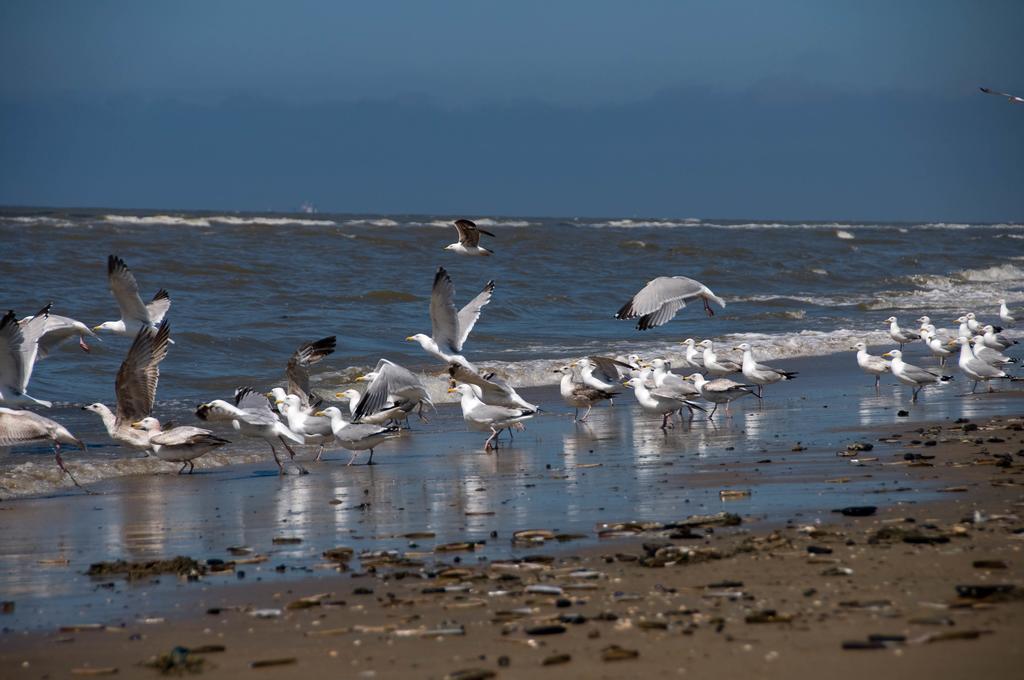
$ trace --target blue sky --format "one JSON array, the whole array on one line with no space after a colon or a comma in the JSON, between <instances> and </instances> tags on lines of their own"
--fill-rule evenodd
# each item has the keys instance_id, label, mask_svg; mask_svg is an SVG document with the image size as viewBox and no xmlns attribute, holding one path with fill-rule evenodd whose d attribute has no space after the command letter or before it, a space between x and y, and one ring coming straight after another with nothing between
<instances>
[{"instance_id":1,"label":"blue sky","mask_svg":"<svg viewBox=\"0 0 1024 680\"><path fill-rule=\"evenodd\" d=\"M559 2L23 2L6 0L0 10L0 204L292 211L305 200L329 211L555 215L690 216L791 219L1024 220L1024 108L977 93L979 84L1024 93L1024 2L601 2L574 0Z\"/></svg>"}]
</instances>

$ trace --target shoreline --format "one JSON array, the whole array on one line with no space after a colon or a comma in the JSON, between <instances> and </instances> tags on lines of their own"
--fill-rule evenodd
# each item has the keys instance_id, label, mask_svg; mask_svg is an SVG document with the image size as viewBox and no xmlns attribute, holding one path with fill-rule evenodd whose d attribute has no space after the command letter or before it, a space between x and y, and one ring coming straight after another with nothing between
<instances>
[{"instance_id":1,"label":"shoreline","mask_svg":"<svg viewBox=\"0 0 1024 680\"><path fill-rule=\"evenodd\" d=\"M282 678L337 670L373 677L436 677L476 667L508 678L549 671L572 677L615 677L624 672L715 673L721 677L789 677L806 664L823 664L841 679L868 672L886 677L931 673L938 677L961 677L968 670L990 677L1004 676L1024 659L1024 652L1012 644L1024 630L1024 520L1023 418L1006 418L991 422L955 424L863 431L864 442L874 441L872 471L902 455L903 449L935 457L901 464L912 487L941 479L948 489L938 500L885 506L871 517L851 518L824 512L792 516L769 527L747 521L735 528L673 528L587 546L547 541L527 550L544 558L481 561L475 551L436 553L423 560L411 549L403 556L378 556L376 565L284 581L221 585L219 575L180 585L177 606L161 617L137 604L133 587L115 579L107 594L129 607L110 630L7 632L0 637L0 661L10 669L27 662L18 678L63 673L72 668L135 670L135 664L177 646L224 645L227 651L190 656L224 672L244 672L252 661L290 661L260 672ZM957 592L957 585L1013 585L1006 593L977 597L981 590ZM281 610L261 619L250 614L257 609ZM72 619L62 625L98 623L89 619Z\"/></svg>"}]
</instances>

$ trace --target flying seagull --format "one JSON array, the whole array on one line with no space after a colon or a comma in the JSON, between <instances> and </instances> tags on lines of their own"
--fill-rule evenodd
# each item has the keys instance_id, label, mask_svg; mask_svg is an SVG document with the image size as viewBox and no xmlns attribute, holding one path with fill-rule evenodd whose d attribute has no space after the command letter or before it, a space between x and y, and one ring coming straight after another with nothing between
<instances>
[{"instance_id":1,"label":"flying seagull","mask_svg":"<svg viewBox=\"0 0 1024 680\"><path fill-rule=\"evenodd\" d=\"M122 259L111 254L108 258L108 283L120 309L121 319L117 321L108 321L93 327L93 331L109 331L118 335L136 335L141 327L149 327L155 330L165 316L171 304L169 293L164 289L159 289L150 302L144 304L140 296L138 284L133 274Z\"/></svg>"},{"instance_id":2,"label":"flying seagull","mask_svg":"<svg viewBox=\"0 0 1024 680\"><path fill-rule=\"evenodd\" d=\"M985 87L979 87L981 92L1006 98L1008 102L1013 104L1024 103L1024 98L1011 94L993 90Z\"/></svg>"},{"instance_id":3,"label":"flying seagull","mask_svg":"<svg viewBox=\"0 0 1024 680\"><path fill-rule=\"evenodd\" d=\"M447 364L456 363L474 370L471 364L461 354L463 345L479 317L482 309L490 301L494 288L494 281L487 282L482 291L458 312L455 306L455 288L451 279L444 267L439 267L433 283L430 306L432 338L421 333L407 337L406 341L415 341L428 353Z\"/></svg>"},{"instance_id":4,"label":"flying seagull","mask_svg":"<svg viewBox=\"0 0 1024 680\"><path fill-rule=\"evenodd\" d=\"M133 428L132 424L150 416L154 405L159 376L159 364L166 356L168 350L170 329L169 322L163 322L155 332L146 325L140 328L127 354L118 371L115 381L116 413L104 404L97 402L82 408L99 415L110 438L119 443L138 450L150 450L149 435L145 429Z\"/></svg>"},{"instance_id":5,"label":"flying seagull","mask_svg":"<svg viewBox=\"0 0 1024 680\"><path fill-rule=\"evenodd\" d=\"M79 339L78 344L82 350L88 352L90 348L84 339L88 337L96 337L95 333L83 323L71 318L50 313L47 317L43 328L42 334L38 339L38 353L37 360L45 359L49 354L69 340L75 337ZM29 323L34 317L29 315L18 322L23 326Z\"/></svg>"},{"instance_id":6,"label":"flying seagull","mask_svg":"<svg viewBox=\"0 0 1024 680\"><path fill-rule=\"evenodd\" d=\"M673 319L679 310L686 306L686 302L700 298L703 302L705 310L710 317L714 313L708 301L712 301L724 308L726 303L706 286L698 281L684 276L663 277L650 280L631 300L621 307L615 315L616 319L633 319L639 317L636 329L643 330L658 327Z\"/></svg>"},{"instance_id":7,"label":"flying seagull","mask_svg":"<svg viewBox=\"0 0 1024 680\"><path fill-rule=\"evenodd\" d=\"M353 422L359 423L364 417L372 415L392 406L400 406L407 413L418 407L418 416L425 421L422 411L424 405L434 407L428 392L421 379L407 369L382 357L378 362L375 370L357 378L357 381L368 381L369 385L357 403L353 416Z\"/></svg>"},{"instance_id":8,"label":"flying seagull","mask_svg":"<svg viewBox=\"0 0 1024 680\"><path fill-rule=\"evenodd\" d=\"M481 234L494 237L494 234L480 228L472 221L465 219L458 219L453 223L458 233L459 241L445 247L446 250L450 250L462 255L479 256L490 256L493 251L479 245Z\"/></svg>"},{"instance_id":9,"label":"flying seagull","mask_svg":"<svg viewBox=\"0 0 1024 680\"><path fill-rule=\"evenodd\" d=\"M50 307L49 303L26 323L19 323L13 311L8 311L0 320L0 403L11 405L35 404L50 407L52 402L37 399L27 394L26 390L38 355L39 338L44 334Z\"/></svg>"}]
</instances>

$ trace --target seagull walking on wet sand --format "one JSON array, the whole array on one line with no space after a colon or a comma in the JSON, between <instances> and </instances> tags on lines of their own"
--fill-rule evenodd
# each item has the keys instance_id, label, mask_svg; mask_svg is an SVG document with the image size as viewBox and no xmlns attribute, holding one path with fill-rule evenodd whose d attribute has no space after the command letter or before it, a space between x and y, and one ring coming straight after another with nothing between
<instances>
[{"instance_id":1,"label":"seagull walking on wet sand","mask_svg":"<svg viewBox=\"0 0 1024 680\"><path fill-rule=\"evenodd\" d=\"M131 428L146 432L149 447L157 458L169 462L181 462L182 466L177 474L182 474L187 466L190 474L194 471L194 461L216 448L231 442L215 435L209 430L192 426L178 426L165 431L161 427L160 420L150 416L131 424Z\"/></svg>"},{"instance_id":2,"label":"seagull walking on wet sand","mask_svg":"<svg viewBox=\"0 0 1024 680\"><path fill-rule=\"evenodd\" d=\"M724 378L720 378L708 381L701 373L692 373L687 379L692 381L701 393L702 398L715 404L707 419L712 420L718 406L724 403L726 416L729 416L729 407L732 401L749 394L761 399L760 395L751 389L752 385L746 385Z\"/></svg>"},{"instance_id":3,"label":"seagull walking on wet sand","mask_svg":"<svg viewBox=\"0 0 1024 680\"><path fill-rule=\"evenodd\" d=\"M858 366L865 372L875 376L875 381L874 385L876 393L879 391L881 375L891 370L891 362L880 356L868 354L866 342L857 342L854 347L857 352L856 357Z\"/></svg>"},{"instance_id":4,"label":"seagull walking on wet sand","mask_svg":"<svg viewBox=\"0 0 1024 680\"><path fill-rule=\"evenodd\" d=\"M922 341L926 344L931 354L939 360L939 366L944 368L946 359L953 353L945 347L945 343L937 337L934 325L926 324L919 329Z\"/></svg>"},{"instance_id":5,"label":"seagull walking on wet sand","mask_svg":"<svg viewBox=\"0 0 1024 680\"><path fill-rule=\"evenodd\" d=\"M456 363L475 371L471 363L461 354L463 346L479 317L483 307L489 303L494 289L494 281L489 281L480 293L460 310L456 311L455 302L455 286L444 267L439 267L435 276L431 294L430 313L432 332L431 337L421 333L407 337L406 340L416 342L428 353L447 364Z\"/></svg>"},{"instance_id":6,"label":"seagull walking on wet sand","mask_svg":"<svg viewBox=\"0 0 1024 680\"><path fill-rule=\"evenodd\" d=\"M726 302L716 295L703 283L684 276L662 276L651 280L614 314L616 319L630 319L639 318L636 328L641 331L661 326L675 317L679 310L686 306L686 302L701 299L708 317L714 314L709 302L712 301L724 309Z\"/></svg>"},{"instance_id":7,"label":"seagull walking on wet sand","mask_svg":"<svg viewBox=\"0 0 1024 680\"><path fill-rule=\"evenodd\" d=\"M156 332L147 326L140 327L134 340L118 371L115 381L116 413L104 404L97 401L81 408L99 415L109 437L118 443L137 450L150 450L148 430L135 428L131 425L150 416L155 403L155 397L160 376L159 365L167 355L170 327L168 322L163 322Z\"/></svg>"},{"instance_id":8,"label":"seagull walking on wet sand","mask_svg":"<svg viewBox=\"0 0 1024 680\"><path fill-rule=\"evenodd\" d=\"M301 436L293 432L279 420L278 415L271 409L269 400L266 396L248 387L236 389L233 405L221 399L202 404L196 409L196 415L202 420L212 422L229 422L235 430L244 436L261 439L268 443L281 475L286 473L273 442L276 438L283 445L302 474L307 474L306 470L295 461L295 451L289 446L288 441L301 445L306 443Z\"/></svg>"},{"instance_id":9,"label":"seagull walking on wet sand","mask_svg":"<svg viewBox=\"0 0 1024 680\"><path fill-rule=\"evenodd\" d=\"M66 474L77 487L83 488L65 465L61 456L61 444L74 444L85 452L87 446L63 426L53 420L29 411L0 407L0 449L26 443L41 441L48 441L52 442L56 462L61 470Z\"/></svg>"},{"instance_id":10,"label":"seagull walking on wet sand","mask_svg":"<svg viewBox=\"0 0 1024 680\"><path fill-rule=\"evenodd\" d=\"M491 434L485 442L484 450L489 451L498 446L496 440L500 431L516 426L536 415L536 411L522 408L511 408L486 404L479 399L469 384L461 383L449 389L449 393L459 393L464 420L471 429L482 431L490 430Z\"/></svg>"},{"instance_id":11,"label":"seagull walking on wet sand","mask_svg":"<svg viewBox=\"0 0 1024 680\"><path fill-rule=\"evenodd\" d=\"M684 360L678 366L680 369L702 371L704 370L704 364L702 350L698 350L696 341L692 338L688 338L681 343L686 347Z\"/></svg>"},{"instance_id":12,"label":"seagull walking on wet sand","mask_svg":"<svg viewBox=\"0 0 1024 680\"><path fill-rule=\"evenodd\" d=\"M916 340L920 339L920 335L907 330L902 329L899 325L896 316L891 316L886 320L889 324L889 335L895 342L899 344L899 349L902 350L905 344L912 342Z\"/></svg>"},{"instance_id":13,"label":"seagull walking on wet sand","mask_svg":"<svg viewBox=\"0 0 1024 680\"><path fill-rule=\"evenodd\" d=\"M144 304L140 296L139 287L134 275L122 259L111 254L108 258L108 284L120 310L121 319L117 321L107 321L94 327L92 331L108 331L118 335L135 336L142 327L148 327L155 330L167 314L171 304L169 293L164 289L159 289L150 302Z\"/></svg>"},{"instance_id":14,"label":"seagull walking on wet sand","mask_svg":"<svg viewBox=\"0 0 1024 680\"><path fill-rule=\"evenodd\" d=\"M644 411L662 416L661 429L665 430L673 428L668 418L682 409L688 407L704 410L700 405L685 398L679 393L667 389L663 390L656 387L652 389L648 388L643 377L634 377L626 381L624 385L633 388L636 399L638 403Z\"/></svg>"},{"instance_id":15,"label":"seagull walking on wet sand","mask_svg":"<svg viewBox=\"0 0 1024 680\"><path fill-rule=\"evenodd\" d=\"M651 363L650 376L656 390L660 393L669 396L681 398L685 400L690 419L694 417L694 409L692 400L701 398L700 392L692 382L671 372L671 362L656 357ZM646 383L647 375L642 371L638 377ZM682 416L682 410L677 412Z\"/></svg>"},{"instance_id":16,"label":"seagull walking on wet sand","mask_svg":"<svg viewBox=\"0 0 1024 680\"><path fill-rule=\"evenodd\" d=\"M366 465L373 465L373 456L375 448L386 440L400 435L400 430L393 426L383 426L364 423L357 423L346 421L338 408L332 406L316 413L316 416L329 418L335 439L340 446L351 451L352 455L347 465L352 465L357 456L357 452L363 450L369 450L370 455Z\"/></svg>"},{"instance_id":17,"label":"seagull walking on wet sand","mask_svg":"<svg viewBox=\"0 0 1024 680\"><path fill-rule=\"evenodd\" d=\"M891 371L898 381L912 388L912 402L916 402L919 394L923 388L929 385L941 385L953 378L935 373L914 365L904 362L902 358L902 351L897 349L884 353L881 357L891 357Z\"/></svg>"},{"instance_id":18,"label":"seagull walking on wet sand","mask_svg":"<svg viewBox=\"0 0 1024 680\"><path fill-rule=\"evenodd\" d=\"M480 228L473 221L466 219L458 219L453 223L458 233L458 241L447 246L444 248L461 255L476 256L490 256L495 252L479 245L482 234L495 238L495 234Z\"/></svg>"},{"instance_id":19,"label":"seagull walking on wet sand","mask_svg":"<svg viewBox=\"0 0 1024 680\"><path fill-rule=\"evenodd\" d=\"M306 445L318 445L318 450L314 462L319 462L325 450L326 445L332 442L334 437L330 421L327 417L316 417L307 409L302 409L300 397L294 394L288 394L279 399L275 398L275 404L284 417L290 430L302 437Z\"/></svg>"},{"instance_id":20,"label":"seagull walking on wet sand","mask_svg":"<svg viewBox=\"0 0 1024 680\"><path fill-rule=\"evenodd\" d=\"M786 371L758 363L754 360L751 346L747 343L742 343L734 349L743 353L741 372L750 383L757 385L758 396L763 396L763 386L785 380L790 380L796 378L798 372Z\"/></svg>"},{"instance_id":21,"label":"seagull walking on wet sand","mask_svg":"<svg viewBox=\"0 0 1024 680\"><path fill-rule=\"evenodd\" d=\"M987 385L990 380L1010 377L1003 370L984 361L972 351L971 342L965 338L959 337L950 343L953 345L960 344L958 363L960 370L973 381L971 394L975 393L978 383L984 381ZM994 391L989 383L988 392Z\"/></svg>"},{"instance_id":22,"label":"seagull walking on wet sand","mask_svg":"<svg viewBox=\"0 0 1024 680\"><path fill-rule=\"evenodd\" d=\"M593 405L603 400L610 400L616 393L587 385L583 381L580 370L578 366L565 365L554 371L562 374L560 381L560 395L566 404L575 408L574 421L582 423L586 422L591 412ZM586 407L586 411L582 418L578 417L580 407Z\"/></svg>"}]
</instances>

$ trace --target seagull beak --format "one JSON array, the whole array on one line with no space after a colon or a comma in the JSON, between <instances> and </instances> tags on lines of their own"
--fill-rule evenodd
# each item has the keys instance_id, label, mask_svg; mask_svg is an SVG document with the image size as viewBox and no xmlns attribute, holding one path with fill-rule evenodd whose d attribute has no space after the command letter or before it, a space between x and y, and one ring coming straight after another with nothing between
<instances>
[{"instance_id":1,"label":"seagull beak","mask_svg":"<svg viewBox=\"0 0 1024 680\"><path fill-rule=\"evenodd\" d=\"M318 417L321 417L326 416L325 412L321 411L317 411L314 415Z\"/></svg>"},{"instance_id":2,"label":"seagull beak","mask_svg":"<svg viewBox=\"0 0 1024 680\"><path fill-rule=\"evenodd\" d=\"M275 404L279 406L285 403L285 401L283 400L276 400Z\"/></svg>"},{"instance_id":3,"label":"seagull beak","mask_svg":"<svg viewBox=\"0 0 1024 680\"><path fill-rule=\"evenodd\" d=\"M131 428L136 429L142 429L141 421L139 421L131 423Z\"/></svg>"},{"instance_id":4,"label":"seagull beak","mask_svg":"<svg viewBox=\"0 0 1024 680\"><path fill-rule=\"evenodd\" d=\"M355 378L355 379L356 382L365 381L369 380L365 377L367 376L359 376Z\"/></svg>"},{"instance_id":5,"label":"seagull beak","mask_svg":"<svg viewBox=\"0 0 1024 680\"><path fill-rule=\"evenodd\" d=\"M268 392L264 394L269 398L274 398L274 393L272 392Z\"/></svg>"},{"instance_id":6,"label":"seagull beak","mask_svg":"<svg viewBox=\"0 0 1024 680\"><path fill-rule=\"evenodd\" d=\"M336 392L334 396L336 397L334 398L342 398L346 395L345 394L344 392Z\"/></svg>"},{"instance_id":7,"label":"seagull beak","mask_svg":"<svg viewBox=\"0 0 1024 680\"><path fill-rule=\"evenodd\" d=\"M887 352L881 355L883 357L890 357L892 356L891 352Z\"/></svg>"},{"instance_id":8,"label":"seagull beak","mask_svg":"<svg viewBox=\"0 0 1024 680\"><path fill-rule=\"evenodd\" d=\"M451 393L457 392L457 389L453 387L451 388L450 388L446 391L450 394Z\"/></svg>"},{"instance_id":9,"label":"seagull beak","mask_svg":"<svg viewBox=\"0 0 1024 680\"><path fill-rule=\"evenodd\" d=\"M102 325L97 325L91 328L92 331L95 332L99 330L100 330Z\"/></svg>"},{"instance_id":10,"label":"seagull beak","mask_svg":"<svg viewBox=\"0 0 1024 680\"><path fill-rule=\"evenodd\" d=\"M414 341L414 337L410 336L409 336L404 339L407 341Z\"/></svg>"}]
</instances>

